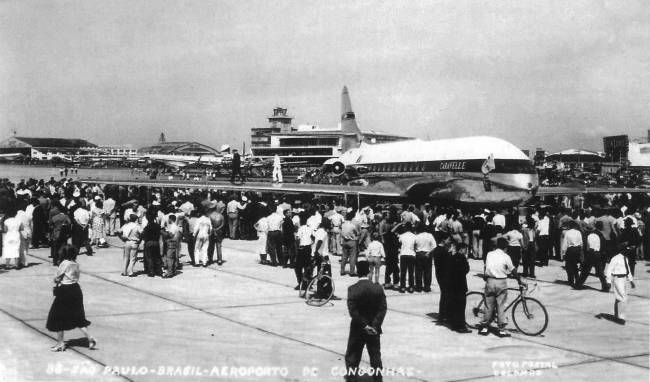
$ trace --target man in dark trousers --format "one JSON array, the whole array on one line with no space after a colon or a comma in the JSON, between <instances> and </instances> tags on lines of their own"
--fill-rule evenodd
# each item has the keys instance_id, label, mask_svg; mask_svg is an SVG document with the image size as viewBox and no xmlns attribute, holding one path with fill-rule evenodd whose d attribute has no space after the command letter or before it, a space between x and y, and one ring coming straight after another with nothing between
<instances>
[{"instance_id":1,"label":"man in dark trousers","mask_svg":"<svg viewBox=\"0 0 650 382\"><path fill-rule=\"evenodd\" d=\"M449 325L451 329L459 333L472 333L466 326L465 317L467 283L466 276L470 269L466 256L468 249L467 244L461 243L453 246L447 261L448 282L447 288L448 300L447 304Z\"/></svg>"},{"instance_id":2,"label":"man in dark trousers","mask_svg":"<svg viewBox=\"0 0 650 382\"><path fill-rule=\"evenodd\" d=\"M244 178L241 171L241 157L237 149L234 149L233 152L232 165L231 182L235 182L235 176L238 175L240 180L243 184Z\"/></svg>"},{"instance_id":3,"label":"man in dark trousers","mask_svg":"<svg viewBox=\"0 0 650 382\"><path fill-rule=\"evenodd\" d=\"M435 271L436 280L440 289L440 294L438 316L438 322L448 321L448 290L447 286L448 276L447 264L449 259L449 254L448 247L450 244L451 240L448 233L444 232L439 232L439 239L437 247L433 250L432 254Z\"/></svg>"},{"instance_id":4,"label":"man in dark trousers","mask_svg":"<svg viewBox=\"0 0 650 382\"><path fill-rule=\"evenodd\" d=\"M375 284L367 278L369 270L367 260L357 263L357 274L360 279L357 283L348 288L348 308L351 319L349 337L345 356L346 376L346 381L357 381L358 369L364 346L366 346L369 354L371 368L366 375L372 375L374 381L382 381L382 366L380 348L380 340L381 328L387 309L386 299L383 288L379 284Z\"/></svg>"}]
</instances>

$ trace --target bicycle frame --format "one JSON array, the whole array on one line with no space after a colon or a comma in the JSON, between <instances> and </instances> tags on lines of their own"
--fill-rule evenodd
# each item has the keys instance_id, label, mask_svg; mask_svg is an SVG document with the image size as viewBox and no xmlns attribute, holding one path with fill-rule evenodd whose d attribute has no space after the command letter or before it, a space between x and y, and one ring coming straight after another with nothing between
<instances>
[{"instance_id":1,"label":"bicycle frame","mask_svg":"<svg viewBox=\"0 0 650 382\"><path fill-rule=\"evenodd\" d=\"M522 300L522 305L524 309L526 316L530 316L530 314L527 307L525 297L524 299L527 289L528 288L507 288L507 290L512 290L518 292L517 297L512 300L504 309L504 315L517 301Z\"/></svg>"}]
</instances>

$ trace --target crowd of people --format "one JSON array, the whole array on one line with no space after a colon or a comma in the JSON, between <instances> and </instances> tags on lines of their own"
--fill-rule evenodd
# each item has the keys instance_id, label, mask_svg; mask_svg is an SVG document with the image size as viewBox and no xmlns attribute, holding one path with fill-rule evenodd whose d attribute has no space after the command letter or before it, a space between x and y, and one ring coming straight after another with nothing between
<instances>
[{"instance_id":1,"label":"crowd of people","mask_svg":"<svg viewBox=\"0 0 650 382\"><path fill-rule=\"evenodd\" d=\"M549 260L564 261L569 286L582 289L593 268L604 292L615 287L617 319L624 320L626 293L623 281L632 279L637 259L650 259L650 211L646 194L561 197L527 206L501 209L463 209L425 204L420 205L375 203L356 208L335 199L290 199L285 196L263 196L255 192L233 193L198 190L86 184L64 178L46 181L31 179L14 184L4 180L0 185L0 210L3 231L2 258L9 268L26 266L29 248L49 247L53 265L63 262L62 249L69 243L76 253L91 256L100 248L107 246L106 236L117 236L124 242L122 276L133 277L143 273L151 277L173 278L182 266L181 257L187 253L191 267L224 263L222 240L227 237L233 240L255 240L260 264L293 269L297 290L312 278L314 270L335 257L340 258L340 275L357 276L357 263L368 262L368 279L388 290L393 289L401 293L430 293L434 274L440 290L439 319L458 332L468 332L464 322L466 276L469 271L468 259L483 260L486 277L490 277L489 253L501 251L513 265L505 268L507 273L534 279L538 268L548 266ZM620 253L629 272L621 272L619 261L611 262ZM143 255L143 272L136 270L139 250Z\"/></svg>"}]
</instances>

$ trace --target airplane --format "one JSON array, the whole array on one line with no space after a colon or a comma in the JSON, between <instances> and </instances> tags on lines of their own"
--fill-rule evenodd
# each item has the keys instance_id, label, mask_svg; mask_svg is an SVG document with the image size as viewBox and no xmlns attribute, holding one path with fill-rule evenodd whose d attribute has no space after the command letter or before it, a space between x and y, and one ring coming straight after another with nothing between
<instances>
[{"instance_id":1,"label":"airplane","mask_svg":"<svg viewBox=\"0 0 650 382\"><path fill-rule=\"evenodd\" d=\"M154 163L160 163L173 168L180 169L192 164L211 165L220 165L223 161L223 157L211 156L191 156L177 155L155 154L142 155L139 159L148 161Z\"/></svg>"},{"instance_id":2,"label":"airplane","mask_svg":"<svg viewBox=\"0 0 650 382\"><path fill-rule=\"evenodd\" d=\"M467 204L483 204L516 205L532 198L539 185L536 169L524 153L515 146L501 139L490 137L473 137L431 141L413 140L375 144L362 143L362 134L357 124L347 88L343 87L341 98L341 129L343 133L342 145L343 153L339 158L330 159L323 164L322 172L339 178L342 185L301 184L283 184L268 186L259 182L235 187L255 191L302 192L344 194L353 192L364 195L424 200L434 200ZM218 185L213 183L207 187L226 189L236 189L229 185ZM158 188L165 183L156 182Z\"/></svg>"},{"instance_id":3,"label":"airplane","mask_svg":"<svg viewBox=\"0 0 650 382\"><path fill-rule=\"evenodd\" d=\"M486 204L517 205L533 197L539 185L536 169L530 159L517 147L502 139L484 136L426 141L418 139L376 144L362 143L360 131L352 108L348 90L344 86L341 98L341 128L345 135L342 146L349 149L338 158L330 159L324 163L322 171L342 178L342 182L351 186L362 186L370 190L395 192L408 199L435 200L465 204Z\"/></svg>"},{"instance_id":4,"label":"airplane","mask_svg":"<svg viewBox=\"0 0 650 382\"><path fill-rule=\"evenodd\" d=\"M330 172L335 176L342 177L347 185L356 185L378 190L396 192L409 199L446 201L464 204L486 204L517 205L533 197L539 186L536 169L526 155L514 145L502 139L484 136L427 141L412 140L378 144L362 144L357 148L349 149L338 158L324 163L323 172Z\"/></svg>"},{"instance_id":5,"label":"airplane","mask_svg":"<svg viewBox=\"0 0 650 382\"><path fill-rule=\"evenodd\" d=\"M0 161L12 161L20 159L24 157L24 155L20 153L8 153L4 154L0 154Z\"/></svg>"},{"instance_id":6,"label":"airplane","mask_svg":"<svg viewBox=\"0 0 650 382\"><path fill-rule=\"evenodd\" d=\"M344 197L365 195L387 199L398 199L422 202L439 202L459 205L504 207L524 204L536 195L558 195L567 193L610 192L605 189L578 190L568 189L540 188L537 172L531 160L514 145L502 139L486 136L481 136L425 141L417 139L377 144L362 143L362 135L351 107L348 90L344 86L342 94L341 127L344 134L341 146L344 151L339 157L327 160L321 168L321 172L338 179L340 184L291 183L273 184L266 182L250 182L235 184L224 181L137 181L141 186L183 188L194 187L217 190L248 191L295 194L335 195ZM129 180L115 180L87 179L91 182L126 185L134 183ZM644 190L627 189L623 192L648 192Z\"/></svg>"}]
</instances>

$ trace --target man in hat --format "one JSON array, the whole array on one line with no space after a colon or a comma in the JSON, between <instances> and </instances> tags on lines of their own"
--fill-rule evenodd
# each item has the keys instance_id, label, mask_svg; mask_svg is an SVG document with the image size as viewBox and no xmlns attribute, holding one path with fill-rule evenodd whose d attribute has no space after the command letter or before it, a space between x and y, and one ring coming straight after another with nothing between
<instances>
[{"instance_id":1,"label":"man in hat","mask_svg":"<svg viewBox=\"0 0 650 382\"><path fill-rule=\"evenodd\" d=\"M382 381L382 369L380 337L382 331L381 327L387 310L386 297L382 287L367 279L369 271L367 260L358 263L356 268L359 281L348 288L348 309L351 319L348 341L345 355L346 381L355 381L358 374L358 367L360 363L364 346L368 350L371 368L368 373L373 376L374 381Z\"/></svg>"},{"instance_id":2,"label":"man in hat","mask_svg":"<svg viewBox=\"0 0 650 382\"><path fill-rule=\"evenodd\" d=\"M583 286L593 267L597 276L601 283L601 289L604 293L609 291L609 287L604 274L605 264L605 256L603 252L605 240L601 232L603 223L602 221L596 221L596 226L590 224L586 225L585 228L587 239L585 260L582 266L581 273L576 285L579 288Z\"/></svg>"},{"instance_id":3,"label":"man in hat","mask_svg":"<svg viewBox=\"0 0 650 382\"><path fill-rule=\"evenodd\" d=\"M231 167L231 182L234 183L236 174L238 176L242 184L245 180L242 174L241 169L241 157L237 149L233 149L233 155Z\"/></svg>"}]
</instances>

